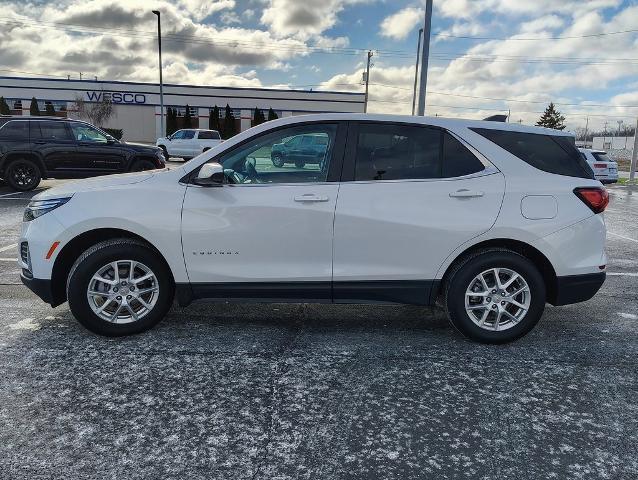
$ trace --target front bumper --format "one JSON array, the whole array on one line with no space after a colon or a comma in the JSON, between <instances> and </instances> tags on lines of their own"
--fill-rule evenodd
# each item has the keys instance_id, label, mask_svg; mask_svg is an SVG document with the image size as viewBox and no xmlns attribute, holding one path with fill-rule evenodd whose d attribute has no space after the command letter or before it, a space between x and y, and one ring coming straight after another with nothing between
<instances>
[{"instance_id":1,"label":"front bumper","mask_svg":"<svg viewBox=\"0 0 638 480\"><path fill-rule=\"evenodd\" d=\"M58 306L54 304L52 289L52 283L50 279L46 279L30 278L22 274L21 279L24 285L25 285L40 298L45 302L53 306L53 307Z\"/></svg>"},{"instance_id":2,"label":"front bumper","mask_svg":"<svg viewBox=\"0 0 638 480\"><path fill-rule=\"evenodd\" d=\"M555 306L567 305L581 302L589 300L596 294L603 284L606 278L606 272L566 276L561 276L557 277L556 292L554 298L550 299L550 303Z\"/></svg>"}]
</instances>

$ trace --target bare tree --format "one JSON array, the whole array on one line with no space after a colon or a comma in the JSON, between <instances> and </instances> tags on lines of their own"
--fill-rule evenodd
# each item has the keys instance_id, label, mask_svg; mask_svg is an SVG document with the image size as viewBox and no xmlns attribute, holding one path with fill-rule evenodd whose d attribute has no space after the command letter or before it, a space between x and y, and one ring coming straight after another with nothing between
<instances>
[{"instance_id":1,"label":"bare tree","mask_svg":"<svg viewBox=\"0 0 638 480\"><path fill-rule=\"evenodd\" d=\"M81 118L86 119L94 125L100 127L116 114L114 105L109 96L102 93L97 102L87 102L80 96L76 96L75 101L78 116Z\"/></svg>"}]
</instances>

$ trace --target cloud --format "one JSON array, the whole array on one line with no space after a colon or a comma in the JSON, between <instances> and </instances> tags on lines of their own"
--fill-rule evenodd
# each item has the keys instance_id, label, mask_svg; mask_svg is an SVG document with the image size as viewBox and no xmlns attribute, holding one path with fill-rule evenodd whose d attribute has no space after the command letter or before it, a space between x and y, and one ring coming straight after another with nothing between
<instances>
[{"instance_id":1,"label":"cloud","mask_svg":"<svg viewBox=\"0 0 638 480\"><path fill-rule=\"evenodd\" d=\"M422 9L412 7L408 7L398 11L394 14L387 17L381 22L381 35L392 38L396 40L400 40L405 39L408 35L422 20L424 13Z\"/></svg>"},{"instance_id":2,"label":"cloud","mask_svg":"<svg viewBox=\"0 0 638 480\"><path fill-rule=\"evenodd\" d=\"M280 37L291 36L305 40L318 35L333 27L337 23L338 15L347 5L364 2L370 0L325 0L318 2L309 2L301 0L267 0L267 6L263 11L261 18L261 23L267 26L273 35Z\"/></svg>"}]
</instances>

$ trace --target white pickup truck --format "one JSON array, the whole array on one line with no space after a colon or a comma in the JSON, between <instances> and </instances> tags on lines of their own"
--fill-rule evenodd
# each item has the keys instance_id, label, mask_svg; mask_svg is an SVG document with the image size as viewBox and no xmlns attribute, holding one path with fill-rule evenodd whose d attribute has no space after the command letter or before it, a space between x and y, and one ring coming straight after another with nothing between
<instances>
[{"instance_id":1,"label":"white pickup truck","mask_svg":"<svg viewBox=\"0 0 638 480\"><path fill-rule=\"evenodd\" d=\"M159 138L155 144L162 149L167 160L171 157L180 157L186 159L192 158L206 151L222 142L219 132L215 130L197 129L181 129L166 137Z\"/></svg>"}]
</instances>

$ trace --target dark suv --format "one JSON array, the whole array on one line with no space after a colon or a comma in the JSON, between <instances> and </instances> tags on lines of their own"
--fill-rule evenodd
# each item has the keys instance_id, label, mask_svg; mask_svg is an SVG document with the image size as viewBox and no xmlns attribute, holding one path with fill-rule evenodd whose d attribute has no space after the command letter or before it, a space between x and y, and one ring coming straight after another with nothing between
<instances>
[{"instance_id":1,"label":"dark suv","mask_svg":"<svg viewBox=\"0 0 638 480\"><path fill-rule=\"evenodd\" d=\"M288 138L284 142L273 145L271 151L271 161L275 167L282 167L287 163L294 163L298 168L302 168L307 164L321 164L326 154L328 146L328 139L327 135L315 134L308 134L304 135L298 135Z\"/></svg>"},{"instance_id":2,"label":"dark suv","mask_svg":"<svg viewBox=\"0 0 638 480\"><path fill-rule=\"evenodd\" d=\"M41 117L3 116L0 119L0 176L13 189L21 191L33 190L39 184L41 179L52 178L81 178L116 173L162 168L166 165L163 153L159 147L121 142L99 129L86 122L64 118Z\"/></svg>"}]
</instances>

